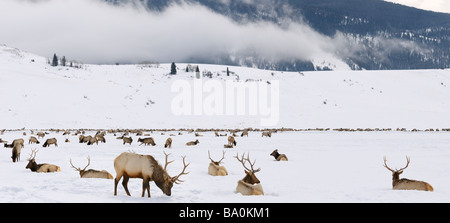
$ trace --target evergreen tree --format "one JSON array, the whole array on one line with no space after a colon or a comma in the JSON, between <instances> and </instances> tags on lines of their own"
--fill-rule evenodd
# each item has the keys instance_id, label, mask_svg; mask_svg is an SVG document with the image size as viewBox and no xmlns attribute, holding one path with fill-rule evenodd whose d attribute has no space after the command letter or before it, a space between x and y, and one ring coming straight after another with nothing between
<instances>
[{"instance_id":1,"label":"evergreen tree","mask_svg":"<svg viewBox=\"0 0 450 223\"><path fill-rule=\"evenodd\" d=\"M61 65L63 66L66 66L66 59L64 55L61 61Z\"/></svg>"},{"instance_id":2,"label":"evergreen tree","mask_svg":"<svg viewBox=\"0 0 450 223\"><path fill-rule=\"evenodd\" d=\"M58 58L55 53L52 60L51 66L58 66Z\"/></svg>"},{"instance_id":3,"label":"evergreen tree","mask_svg":"<svg viewBox=\"0 0 450 223\"><path fill-rule=\"evenodd\" d=\"M228 66L226 72L227 76L229 76L230 72L229 74L229 69Z\"/></svg>"},{"instance_id":4,"label":"evergreen tree","mask_svg":"<svg viewBox=\"0 0 450 223\"><path fill-rule=\"evenodd\" d=\"M177 73L176 68L176 66L174 62L172 62L171 66L171 70L170 74L175 75Z\"/></svg>"}]
</instances>

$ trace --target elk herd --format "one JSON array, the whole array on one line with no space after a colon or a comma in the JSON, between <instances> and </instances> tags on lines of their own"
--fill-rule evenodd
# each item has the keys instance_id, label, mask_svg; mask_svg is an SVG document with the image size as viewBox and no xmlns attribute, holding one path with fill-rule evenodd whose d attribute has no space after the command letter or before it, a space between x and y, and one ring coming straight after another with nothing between
<instances>
[{"instance_id":1,"label":"elk herd","mask_svg":"<svg viewBox=\"0 0 450 223\"><path fill-rule=\"evenodd\" d=\"M179 178L190 173L186 171L191 163L186 163L186 156L181 156L181 161L183 165L181 172L174 176L170 176L167 170L168 165L176 160L167 161L170 155L163 151L165 157L164 166L153 156L140 154L130 151L119 154L112 162L116 173L115 177L106 170L85 169L92 164L89 156L87 156L87 164L83 168L75 166L71 157L69 163L71 168L78 172L81 178L93 178L114 179L114 196L117 196L117 187L120 180L122 180L122 185L127 195L131 196L128 187L128 182L130 178L137 178L142 179L142 192L141 196L144 197L146 192L150 198L150 182L154 182L157 187L167 196L173 194L171 190L174 184L179 184L184 181ZM242 165L244 177L237 181L235 192L244 195L264 195L262 184L255 174L262 170L255 167L256 159L252 160L248 151L239 156L239 151L234 151L233 160ZM66 144L70 142L67 135L77 136L80 144L85 143L88 145L98 144L98 142L106 143L106 134L114 134L115 138L123 145L132 145L134 139L129 135L134 133L138 136L142 136L144 131L123 131L117 130L99 131L93 136L89 135L85 137L86 131L82 130L64 131L65 140ZM239 137L237 131L229 131L230 135L214 131L215 137L226 137L227 140L222 151L221 157L215 154L214 157L220 157L217 162L211 156L209 148L207 154L210 161L207 171L208 175L213 176L228 176L229 173L223 164L228 150L229 154L238 144L235 137ZM416 190L433 191L433 187L428 183L421 181L407 179L399 177L410 163L410 157L405 158L407 161L405 167L394 170L387 165L386 157L383 158L385 168L392 172L392 188L395 190ZM61 168L57 165L45 163L36 163L36 156L40 149L33 148L29 156L27 164L25 168L38 173L60 172ZM4 144L4 148L12 148L11 153L11 158L14 163L19 162L22 148L24 148L24 139L14 139L9 145L7 141L1 140ZM149 146L153 147L157 145L154 137L150 137L150 134L145 134L146 138L137 138L138 148L143 148ZM51 133L39 131L36 136L30 136L28 139L29 146L36 147L40 144L40 139ZM273 161L288 161L287 155L279 152L277 148L271 152L267 150L267 156L273 156ZM45 140L41 147L49 147L52 145L59 150L57 138L53 137ZM165 140L164 149L172 149L173 139L177 134L172 134ZM198 138L194 140L183 143L186 148L195 148L200 142ZM261 137L272 138L272 134L278 132L275 130L260 131ZM245 128L239 136L244 137L249 135L249 130ZM205 137L199 133L195 132L195 137ZM178 131L178 136L182 135L182 131ZM161 131L161 135L165 135L165 131ZM188 134L194 131L187 130ZM121 133L121 137L116 135Z\"/></svg>"}]
</instances>

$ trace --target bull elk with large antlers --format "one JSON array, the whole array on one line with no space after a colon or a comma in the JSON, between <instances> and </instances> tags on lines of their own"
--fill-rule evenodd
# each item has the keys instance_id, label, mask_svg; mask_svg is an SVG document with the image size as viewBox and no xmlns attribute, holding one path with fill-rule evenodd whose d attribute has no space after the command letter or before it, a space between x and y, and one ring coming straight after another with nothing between
<instances>
[{"instance_id":1,"label":"bull elk with large antlers","mask_svg":"<svg viewBox=\"0 0 450 223\"><path fill-rule=\"evenodd\" d=\"M241 156L241 160L238 153L235 157L242 164L245 169L244 171L246 175L243 179L238 181L238 184L235 190L243 195L264 195L263 189L258 178L256 177L255 173L260 171L261 169L259 168L255 170L254 169L254 165L256 161L256 159L252 164L248 153L247 158L243 158L245 157L245 153ZM249 165L250 165L250 169L244 164L248 161Z\"/></svg>"},{"instance_id":2,"label":"bull elk with large antlers","mask_svg":"<svg viewBox=\"0 0 450 223\"><path fill-rule=\"evenodd\" d=\"M173 177L170 177L166 169L168 165L174 161L167 161L169 155L164 152L165 156L165 164L164 168L150 155L142 155L134 153L124 152L114 159L114 166L116 173L114 191L114 195L117 195L117 185L121 178L123 178L122 184L128 196L132 196L131 195L127 187L127 185L129 178L139 178L143 179L143 184L142 197L144 197L146 189L149 197L150 197L150 187L149 182L154 181L157 186L169 197L171 194L171 189L174 183L178 184L183 181L179 179L180 176L188 174L185 171L189 164L185 165L185 155L183 158L183 163L184 167L181 173Z\"/></svg>"},{"instance_id":3,"label":"bull elk with large antlers","mask_svg":"<svg viewBox=\"0 0 450 223\"><path fill-rule=\"evenodd\" d=\"M72 161L70 158L70 163L72 168L79 172L81 178L98 178L109 179L113 179L113 177L110 173L105 170L100 171L98 170L90 169L86 170L86 169L90 164L90 157L88 157L88 163L83 169L75 167L72 163Z\"/></svg>"},{"instance_id":4,"label":"bull elk with large antlers","mask_svg":"<svg viewBox=\"0 0 450 223\"><path fill-rule=\"evenodd\" d=\"M224 158L225 152L226 151L223 151L223 155L221 159L219 161L215 161L210 157L210 153L208 149L208 155L211 162L209 165L208 170L208 174L214 176L224 176L228 175L228 173L225 167L220 165L220 164Z\"/></svg>"},{"instance_id":5,"label":"bull elk with large antlers","mask_svg":"<svg viewBox=\"0 0 450 223\"><path fill-rule=\"evenodd\" d=\"M399 176L408 166L410 162L410 158L406 157L407 161L406 166L400 169L398 169L394 170L388 167L386 163L386 157L383 157L384 161L384 167L391 171L392 173L392 177L393 183L392 183L394 191L395 190L416 190L433 191L433 187L429 184L423 181L412 180L404 178L400 179Z\"/></svg>"},{"instance_id":6,"label":"bull elk with large antlers","mask_svg":"<svg viewBox=\"0 0 450 223\"><path fill-rule=\"evenodd\" d=\"M60 172L61 170L59 166L51 164L43 163L45 164L37 164L35 161L35 157L38 150L34 149L33 149L31 154L29 158L28 159L29 163L27 164L26 169L30 169L33 172Z\"/></svg>"}]
</instances>

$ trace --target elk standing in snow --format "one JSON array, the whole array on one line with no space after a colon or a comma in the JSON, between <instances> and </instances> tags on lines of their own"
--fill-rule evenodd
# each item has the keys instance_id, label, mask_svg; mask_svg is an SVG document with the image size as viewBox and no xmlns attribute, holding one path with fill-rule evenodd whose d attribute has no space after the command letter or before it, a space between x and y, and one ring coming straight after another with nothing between
<instances>
[{"instance_id":1,"label":"elk standing in snow","mask_svg":"<svg viewBox=\"0 0 450 223\"><path fill-rule=\"evenodd\" d=\"M142 142L141 143L139 146L143 144L146 145L152 144L150 145L154 146L156 145L154 141L153 137L149 137L147 138L143 138L145 139L138 138L138 142Z\"/></svg>"},{"instance_id":2,"label":"elk standing in snow","mask_svg":"<svg viewBox=\"0 0 450 223\"><path fill-rule=\"evenodd\" d=\"M54 144L56 148L58 146L57 143L57 139L55 138L49 138L51 139L47 139L43 145L43 147L48 147L52 144Z\"/></svg>"},{"instance_id":3,"label":"elk standing in snow","mask_svg":"<svg viewBox=\"0 0 450 223\"><path fill-rule=\"evenodd\" d=\"M263 189L258 178L255 175L255 173L260 171L260 167L256 170L255 171L253 167L256 161L256 159L252 164L248 154L246 159L245 157L244 159L245 154L244 152L240 160L238 153L235 157L242 164L245 169L244 171L246 175L243 179L238 181L238 184L235 190L243 195L264 195ZM250 169L245 166L245 164L247 160L250 165Z\"/></svg>"},{"instance_id":4,"label":"elk standing in snow","mask_svg":"<svg viewBox=\"0 0 450 223\"><path fill-rule=\"evenodd\" d=\"M172 140L173 139L169 137L169 139L168 137L165 143L164 148L171 148Z\"/></svg>"},{"instance_id":5,"label":"elk standing in snow","mask_svg":"<svg viewBox=\"0 0 450 223\"><path fill-rule=\"evenodd\" d=\"M40 143L36 137L32 136L30 136L29 140L29 144L34 144L32 143L36 144L40 144Z\"/></svg>"},{"instance_id":6,"label":"elk standing in snow","mask_svg":"<svg viewBox=\"0 0 450 223\"><path fill-rule=\"evenodd\" d=\"M20 159L20 155L22 147L21 144L17 143L19 144L14 145L13 149L12 150L12 155L11 157L13 162L18 162Z\"/></svg>"},{"instance_id":7,"label":"elk standing in snow","mask_svg":"<svg viewBox=\"0 0 450 223\"><path fill-rule=\"evenodd\" d=\"M117 195L117 185L121 178L123 178L122 184L128 196L132 196L128 190L127 185L129 178L139 178L143 179L143 184L142 197L144 197L146 189L149 197L150 197L150 181L154 181L157 186L163 191L163 193L169 196L171 195L171 189L174 183L178 184L183 181L178 178L181 176L187 174L185 171L189 164L185 165L185 157L183 157L183 163L184 167L181 173L174 177L170 177L166 169L168 165L174 161L167 162L169 154L164 153L165 155L165 164L164 168L150 155L142 155L134 153L124 152L114 159L114 166L116 173L114 191L114 195Z\"/></svg>"},{"instance_id":8,"label":"elk standing in snow","mask_svg":"<svg viewBox=\"0 0 450 223\"><path fill-rule=\"evenodd\" d=\"M275 157L276 161L288 161L288 159L286 155L284 154L279 154L277 149L275 149L270 155Z\"/></svg>"},{"instance_id":9,"label":"elk standing in snow","mask_svg":"<svg viewBox=\"0 0 450 223\"><path fill-rule=\"evenodd\" d=\"M225 176L229 174L224 166L220 166L221 161L224 159L225 151L223 151L223 155L221 159L219 161L215 161L210 157L210 153L208 149L208 154L209 158L211 161L208 168L208 174L214 176Z\"/></svg>"},{"instance_id":10,"label":"elk standing in snow","mask_svg":"<svg viewBox=\"0 0 450 223\"><path fill-rule=\"evenodd\" d=\"M100 171L98 170L90 169L86 170L86 169L90 164L90 157L88 157L88 163L84 169L78 168L75 167L72 163L71 158L70 161L71 167L75 169L75 170L79 172L81 178L100 178L109 179L113 179L113 177L110 173L105 170Z\"/></svg>"},{"instance_id":11,"label":"elk standing in snow","mask_svg":"<svg viewBox=\"0 0 450 223\"><path fill-rule=\"evenodd\" d=\"M393 183L392 183L394 191L395 190L416 190L433 191L433 187L429 184L423 181L420 181L412 180L404 178L400 179L399 176L408 166L410 162L410 161L409 157L406 157L407 161L407 162L406 166L398 170L394 170L388 167L386 163L386 157L384 157L384 167L391 171L392 173L392 177Z\"/></svg>"},{"instance_id":12,"label":"elk standing in snow","mask_svg":"<svg viewBox=\"0 0 450 223\"><path fill-rule=\"evenodd\" d=\"M4 146L4 147L8 148L12 148L18 144L21 146L22 149L24 146L24 140L21 138L19 139L12 140L14 141L10 144L9 145L5 143Z\"/></svg>"},{"instance_id":13,"label":"elk standing in snow","mask_svg":"<svg viewBox=\"0 0 450 223\"><path fill-rule=\"evenodd\" d=\"M129 137L125 137L121 138L123 139L123 145L125 145L125 143L129 143L130 146L133 141L132 137L131 136Z\"/></svg>"},{"instance_id":14,"label":"elk standing in snow","mask_svg":"<svg viewBox=\"0 0 450 223\"><path fill-rule=\"evenodd\" d=\"M38 164L35 162L35 158L36 154L38 151L34 150L32 150L32 152L29 159L28 158L29 163L27 164L26 169L30 169L33 172L57 172L61 171L60 167L56 165L50 164L45 164L47 163L42 164Z\"/></svg>"},{"instance_id":15,"label":"elk standing in snow","mask_svg":"<svg viewBox=\"0 0 450 223\"><path fill-rule=\"evenodd\" d=\"M228 136L228 145L232 145L236 146L237 144L237 142L236 142L234 137L232 136Z\"/></svg>"},{"instance_id":16,"label":"elk standing in snow","mask_svg":"<svg viewBox=\"0 0 450 223\"><path fill-rule=\"evenodd\" d=\"M44 137L46 133L45 133L41 131L37 133L39 139L40 138L44 138Z\"/></svg>"},{"instance_id":17,"label":"elk standing in snow","mask_svg":"<svg viewBox=\"0 0 450 223\"><path fill-rule=\"evenodd\" d=\"M266 136L267 137L271 137L271 132L269 131L267 132L262 132L262 136L260 137Z\"/></svg>"}]
</instances>

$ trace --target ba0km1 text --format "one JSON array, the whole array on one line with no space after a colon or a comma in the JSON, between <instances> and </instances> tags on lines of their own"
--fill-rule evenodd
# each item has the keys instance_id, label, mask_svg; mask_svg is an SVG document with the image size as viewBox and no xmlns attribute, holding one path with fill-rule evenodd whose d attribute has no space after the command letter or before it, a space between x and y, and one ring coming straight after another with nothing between
<instances>
[{"instance_id":1,"label":"ba0km1 text","mask_svg":"<svg viewBox=\"0 0 450 223\"><path fill-rule=\"evenodd\" d=\"M268 218L269 216L269 208L224 208L223 211L223 217L226 218Z\"/></svg>"}]
</instances>

